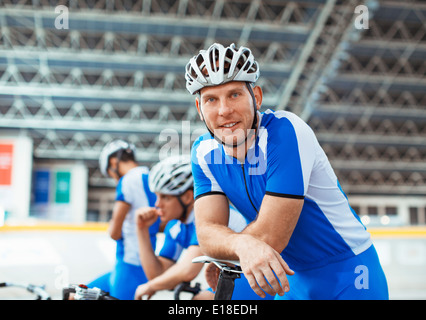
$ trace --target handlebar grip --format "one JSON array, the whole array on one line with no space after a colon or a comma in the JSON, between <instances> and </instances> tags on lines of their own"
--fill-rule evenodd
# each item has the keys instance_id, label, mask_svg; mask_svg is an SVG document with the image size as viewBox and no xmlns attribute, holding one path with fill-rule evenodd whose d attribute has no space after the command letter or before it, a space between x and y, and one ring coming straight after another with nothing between
<instances>
[{"instance_id":1,"label":"handlebar grip","mask_svg":"<svg viewBox=\"0 0 426 320\"><path fill-rule=\"evenodd\" d=\"M190 282L182 282L175 288L174 297L175 300L180 300L180 293L182 292L186 292L190 293L194 296L198 294L201 290L200 283L197 282L194 287L192 287Z\"/></svg>"}]
</instances>

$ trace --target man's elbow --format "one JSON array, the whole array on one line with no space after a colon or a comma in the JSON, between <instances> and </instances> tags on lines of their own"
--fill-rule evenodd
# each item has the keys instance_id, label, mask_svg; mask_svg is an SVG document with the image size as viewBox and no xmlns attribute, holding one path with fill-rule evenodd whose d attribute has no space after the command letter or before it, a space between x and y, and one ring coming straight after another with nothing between
<instances>
[{"instance_id":1,"label":"man's elbow","mask_svg":"<svg viewBox=\"0 0 426 320\"><path fill-rule=\"evenodd\" d=\"M121 235L114 234L110 234L110 236L112 239L117 241L118 240L121 238Z\"/></svg>"},{"instance_id":2,"label":"man's elbow","mask_svg":"<svg viewBox=\"0 0 426 320\"><path fill-rule=\"evenodd\" d=\"M198 226L197 224L196 228L197 232L197 238L199 247L202 253L206 255L209 255L209 249L211 245L212 237L208 235L211 234L210 231L203 226Z\"/></svg>"},{"instance_id":3,"label":"man's elbow","mask_svg":"<svg viewBox=\"0 0 426 320\"><path fill-rule=\"evenodd\" d=\"M109 234L110 236L113 240L117 240L121 239L121 230L114 230L114 228L110 228L109 230Z\"/></svg>"},{"instance_id":4,"label":"man's elbow","mask_svg":"<svg viewBox=\"0 0 426 320\"><path fill-rule=\"evenodd\" d=\"M216 257L219 249L218 248L215 244L211 237L205 237L207 238L199 237L198 240L199 246L202 253L202 255L210 256L212 257Z\"/></svg>"},{"instance_id":5,"label":"man's elbow","mask_svg":"<svg viewBox=\"0 0 426 320\"><path fill-rule=\"evenodd\" d=\"M265 236L261 240L268 244L270 246L279 253L280 253L287 247L289 240L290 239L281 239L283 238Z\"/></svg>"},{"instance_id":6,"label":"man's elbow","mask_svg":"<svg viewBox=\"0 0 426 320\"><path fill-rule=\"evenodd\" d=\"M150 272L149 270L145 270L144 268L145 274L148 280L151 280L155 278L161 274L162 273L162 269L161 272L154 272L156 271Z\"/></svg>"}]
</instances>

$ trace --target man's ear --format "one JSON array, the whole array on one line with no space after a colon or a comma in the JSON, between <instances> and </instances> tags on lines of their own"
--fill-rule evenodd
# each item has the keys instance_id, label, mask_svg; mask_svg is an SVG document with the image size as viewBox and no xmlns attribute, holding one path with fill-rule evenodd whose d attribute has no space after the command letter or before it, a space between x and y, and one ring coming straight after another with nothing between
<instances>
[{"instance_id":1,"label":"man's ear","mask_svg":"<svg viewBox=\"0 0 426 320\"><path fill-rule=\"evenodd\" d=\"M183 193L180 197L183 202L185 205L189 205L193 199L193 190L191 189L189 189Z\"/></svg>"},{"instance_id":2,"label":"man's ear","mask_svg":"<svg viewBox=\"0 0 426 320\"><path fill-rule=\"evenodd\" d=\"M196 97L195 102L197 110L198 113L201 121L204 121L201 111L201 109L199 97Z\"/></svg>"},{"instance_id":3,"label":"man's ear","mask_svg":"<svg viewBox=\"0 0 426 320\"><path fill-rule=\"evenodd\" d=\"M253 88L253 92L255 97L256 102L256 106L257 110L261 110L260 109L262 103L263 97L263 92L260 86L256 86Z\"/></svg>"}]
</instances>

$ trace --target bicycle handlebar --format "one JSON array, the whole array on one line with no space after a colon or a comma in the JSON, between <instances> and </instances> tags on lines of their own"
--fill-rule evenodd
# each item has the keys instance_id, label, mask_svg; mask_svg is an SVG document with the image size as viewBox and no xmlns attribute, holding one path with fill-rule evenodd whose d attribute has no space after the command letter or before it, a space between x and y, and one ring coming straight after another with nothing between
<instances>
[{"instance_id":1,"label":"bicycle handlebar","mask_svg":"<svg viewBox=\"0 0 426 320\"><path fill-rule=\"evenodd\" d=\"M109 293L102 290L96 287L92 288L87 287L86 285L82 284L76 285L74 284L67 287L63 288L62 293L62 300L69 300L71 292L75 294L73 300L120 300L116 298L109 295Z\"/></svg>"},{"instance_id":2,"label":"bicycle handlebar","mask_svg":"<svg viewBox=\"0 0 426 320\"><path fill-rule=\"evenodd\" d=\"M174 290L174 299L176 300L180 300L180 293L182 292L186 292L190 293L194 296L198 294L201 290L200 283L196 282L194 287L192 287L190 282L181 282Z\"/></svg>"}]
</instances>

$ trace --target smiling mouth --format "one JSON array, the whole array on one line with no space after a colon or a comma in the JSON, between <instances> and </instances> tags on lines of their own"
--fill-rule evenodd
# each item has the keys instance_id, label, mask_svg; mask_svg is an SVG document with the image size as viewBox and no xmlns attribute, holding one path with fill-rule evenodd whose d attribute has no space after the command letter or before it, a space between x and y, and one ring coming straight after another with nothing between
<instances>
[{"instance_id":1,"label":"smiling mouth","mask_svg":"<svg viewBox=\"0 0 426 320\"><path fill-rule=\"evenodd\" d=\"M231 128L238 124L238 122L232 122L234 123L230 123L222 125L221 128Z\"/></svg>"}]
</instances>

